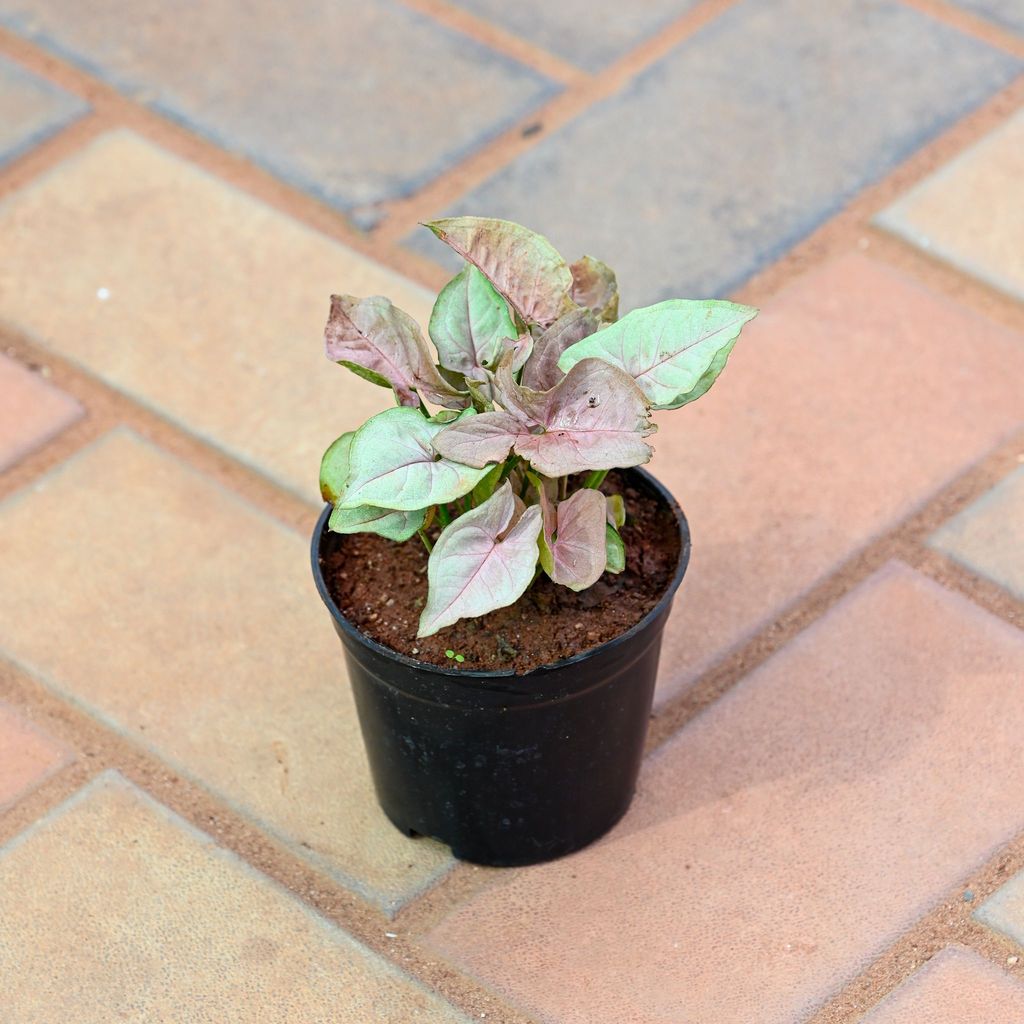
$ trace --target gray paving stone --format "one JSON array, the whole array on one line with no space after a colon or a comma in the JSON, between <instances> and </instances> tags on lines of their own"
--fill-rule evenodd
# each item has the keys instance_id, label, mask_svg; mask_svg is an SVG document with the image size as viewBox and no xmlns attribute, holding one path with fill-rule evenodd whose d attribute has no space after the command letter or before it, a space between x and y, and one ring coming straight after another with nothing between
<instances>
[{"instance_id":1,"label":"gray paving stone","mask_svg":"<svg viewBox=\"0 0 1024 1024\"><path fill-rule=\"evenodd\" d=\"M625 309L675 295L708 296L727 293L840 209L846 201L1011 79L1024 64L899 3L853 0L745 0L702 29L623 90L576 119L454 205L447 213L472 213L510 218L540 230L571 258L585 252L606 260L619 270ZM410 245L443 261L442 247L425 232Z\"/></svg>"},{"instance_id":2,"label":"gray paving stone","mask_svg":"<svg viewBox=\"0 0 1024 1024\"><path fill-rule=\"evenodd\" d=\"M596 71L636 46L694 6L698 0L632 0L628 3L595 4L590 0L561 0L557 4L538 0L522 0L512 4L498 0L459 0L458 6L473 12L588 70Z\"/></svg>"},{"instance_id":3,"label":"gray paving stone","mask_svg":"<svg viewBox=\"0 0 1024 1024\"><path fill-rule=\"evenodd\" d=\"M84 101L44 79L29 72L16 63L0 57L0 166L21 155L86 111L89 107Z\"/></svg>"},{"instance_id":4,"label":"gray paving stone","mask_svg":"<svg viewBox=\"0 0 1024 1024\"><path fill-rule=\"evenodd\" d=\"M1024 465L1003 480L995 487L942 526L930 539L930 545L946 553L970 569L989 578L1024 600Z\"/></svg>"},{"instance_id":5,"label":"gray paving stone","mask_svg":"<svg viewBox=\"0 0 1024 1024\"><path fill-rule=\"evenodd\" d=\"M955 0L957 6L967 9L1009 30L1024 33L1024 3L1020 0Z\"/></svg>"},{"instance_id":6,"label":"gray paving stone","mask_svg":"<svg viewBox=\"0 0 1024 1024\"><path fill-rule=\"evenodd\" d=\"M225 146L245 154L280 177L366 219L373 215L361 207L408 193L501 130L556 88L536 73L391 0L307 0L299 5L252 4L239 0L188 0L171 6L157 0L107 0L69 5L65 0L0 0L0 21Z\"/></svg>"}]
</instances>

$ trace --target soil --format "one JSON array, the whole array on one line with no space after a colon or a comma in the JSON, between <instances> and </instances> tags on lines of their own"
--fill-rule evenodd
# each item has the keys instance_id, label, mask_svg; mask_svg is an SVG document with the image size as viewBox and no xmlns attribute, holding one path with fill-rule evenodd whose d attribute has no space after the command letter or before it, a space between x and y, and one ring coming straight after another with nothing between
<instances>
[{"instance_id":1,"label":"soil","mask_svg":"<svg viewBox=\"0 0 1024 1024\"><path fill-rule=\"evenodd\" d=\"M401 544L370 534L326 535L320 561L327 587L344 616L365 635L402 654L444 667L481 671L513 671L520 674L600 645L626 632L654 607L673 578L680 554L678 527L670 510L653 496L625 484L621 476L610 474L602 490L623 495L628 518L620 532L626 549L626 567L621 574L605 573L591 588L578 593L554 584L543 574L515 604L476 619L464 619L424 640L416 637L417 623L427 595L427 552L417 538ZM448 656L447 650L463 656L462 662Z\"/></svg>"}]
</instances>

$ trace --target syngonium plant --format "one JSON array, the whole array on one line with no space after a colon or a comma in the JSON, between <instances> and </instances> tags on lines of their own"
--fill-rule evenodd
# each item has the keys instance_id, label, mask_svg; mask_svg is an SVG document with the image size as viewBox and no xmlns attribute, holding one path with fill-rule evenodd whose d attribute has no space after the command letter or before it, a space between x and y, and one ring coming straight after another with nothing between
<instances>
[{"instance_id":1,"label":"syngonium plant","mask_svg":"<svg viewBox=\"0 0 1024 1024\"><path fill-rule=\"evenodd\" d=\"M369 532L400 542L418 535L428 550L428 596L419 621L418 637L429 636L461 619L478 616L514 603L543 571L553 582L578 592L594 584L604 572L622 572L626 557L620 533L626 514L622 498L599 491L609 469L640 466L651 458L652 411L679 408L705 395L723 369L742 328L758 311L726 301L671 299L618 317L618 288L612 269L589 256L569 265L545 238L515 223L488 218L457 217L425 224L467 264L440 292L430 317L429 334L438 354L436 363L416 322L384 297L333 296L325 336L327 356L376 384L393 389L398 404L337 439L322 457L321 493L333 506L328 529L342 534ZM435 523L442 528L435 542L428 532ZM426 403L442 408L432 415Z\"/></svg>"}]
</instances>

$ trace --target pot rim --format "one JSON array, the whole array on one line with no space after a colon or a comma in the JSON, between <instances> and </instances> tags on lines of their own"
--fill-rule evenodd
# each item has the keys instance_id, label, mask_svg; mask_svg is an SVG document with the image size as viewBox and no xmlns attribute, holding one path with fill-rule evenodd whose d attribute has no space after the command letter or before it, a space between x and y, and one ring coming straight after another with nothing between
<instances>
[{"instance_id":1,"label":"pot rim","mask_svg":"<svg viewBox=\"0 0 1024 1024\"><path fill-rule=\"evenodd\" d=\"M574 665L624 644L647 627L650 622L666 611L681 583L688 566L691 552L691 541L688 521L680 505L663 484L652 474L639 466L621 471L639 477L641 483L665 503L676 519L680 542L680 553L675 573L657 603L637 622L623 633L594 647L562 659L539 666L524 675L510 670L495 671L451 668L420 660L401 653L366 636L343 615L329 591L320 566L320 550L333 506L328 501L320 514L313 532L311 546L311 564L317 591L336 623L348 637L380 656L393 660L410 668L459 680L472 680L480 684L491 680L501 683L513 678L525 680Z\"/></svg>"}]
</instances>

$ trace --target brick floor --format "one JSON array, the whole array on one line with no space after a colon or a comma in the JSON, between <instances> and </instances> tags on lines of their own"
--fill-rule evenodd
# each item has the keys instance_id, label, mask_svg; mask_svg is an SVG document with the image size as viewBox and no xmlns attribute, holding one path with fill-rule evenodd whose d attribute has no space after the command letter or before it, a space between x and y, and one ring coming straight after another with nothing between
<instances>
[{"instance_id":1,"label":"brick floor","mask_svg":"<svg viewBox=\"0 0 1024 1024\"><path fill-rule=\"evenodd\" d=\"M314 0L289 9L285 21L279 8L235 0L209 0L192 8L188 18L168 18L160 0L110 0L86 7L53 0L33 0L29 10L18 0L2 0L0 21L93 71L155 109L256 160L277 175L347 210L409 193L539 103L556 89L540 75L390 0Z\"/></svg>"},{"instance_id":2,"label":"brick floor","mask_svg":"<svg viewBox=\"0 0 1024 1024\"><path fill-rule=\"evenodd\" d=\"M975 913L975 917L984 924L1006 936L1024 948L1024 872L1021 872L995 892Z\"/></svg>"},{"instance_id":3,"label":"brick floor","mask_svg":"<svg viewBox=\"0 0 1024 1024\"><path fill-rule=\"evenodd\" d=\"M85 103L46 80L29 72L13 62L0 57L0 165L12 160L53 134L88 109Z\"/></svg>"},{"instance_id":4,"label":"brick floor","mask_svg":"<svg viewBox=\"0 0 1024 1024\"><path fill-rule=\"evenodd\" d=\"M1010 475L984 496L947 523L931 537L929 543L934 547L950 555L970 569L991 579L1024 599L1024 466Z\"/></svg>"},{"instance_id":5,"label":"brick floor","mask_svg":"<svg viewBox=\"0 0 1024 1024\"><path fill-rule=\"evenodd\" d=\"M919 247L1018 299L1024 299L1024 248L1020 241L1024 234L1024 189L1019 185L1024 178L1024 111L929 177L879 216L878 223Z\"/></svg>"},{"instance_id":6,"label":"brick floor","mask_svg":"<svg viewBox=\"0 0 1024 1024\"><path fill-rule=\"evenodd\" d=\"M83 409L75 399L48 384L39 374L0 354L0 472L8 468L26 455L43 445L83 415Z\"/></svg>"},{"instance_id":7,"label":"brick floor","mask_svg":"<svg viewBox=\"0 0 1024 1024\"><path fill-rule=\"evenodd\" d=\"M595 71L651 36L667 24L695 6L697 0L646 0L642 3L609 5L596 16L594 6L589 0L564 0L556 4L533 0L511 4L493 0L459 0L458 6L476 13L588 70Z\"/></svg>"},{"instance_id":8,"label":"brick floor","mask_svg":"<svg viewBox=\"0 0 1024 1024\"><path fill-rule=\"evenodd\" d=\"M905 6L885 0L866 5L855 0L747 0L720 16L612 97L601 102L451 206L449 212L503 216L541 230L570 258L588 252L618 270L625 310L673 296L723 295L801 238L861 189L1011 79L1019 63ZM443 248L421 231L412 246L440 261ZM789 74L799 62L800 76Z\"/></svg>"},{"instance_id":9,"label":"brick floor","mask_svg":"<svg viewBox=\"0 0 1024 1024\"><path fill-rule=\"evenodd\" d=\"M694 546L690 567L667 630L658 698L663 701L891 524L910 513L929 494L980 457L1024 420L1020 383L1024 376L1024 336L1003 331L894 271L860 256L847 256L799 279L769 302L737 346L719 384L704 400L678 412L659 413L652 470L671 488L691 519Z\"/></svg>"},{"instance_id":10,"label":"brick floor","mask_svg":"<svg viewBox=\"0 0 1024 1024\"><path fill-rule=\"evenodd\" d=\"M1001 26L1024 35L1024 9L1018 0L955 0L957 6L973 12Z\"/></svg>"},{"instance_id":11,"label":"brick floor","mask_svg":"<svg viewBox=\"0 0 1024 1024\"><path fill-rule=\"evenodd\" d=\"M364 1024L369 1020L465 1022L466 1018L313 912L112 772L103 776L0 852L0 975L4 980L4 1013L11 1022L101 1024L114 1020L272 1021L299 1024L326 1020Z\"/></svg>"},{"instance_id":12,"label":"brick floor","mask_svg":"<svg viewBox=\"0 0 1024 1024\"><path fill-rule=\"evenodd\" d=\"M0 650L53 687L231 802L312 861L388 908L395 907L441 873L449 863L447 852L429 842L410 844L385 820L374 801L338 641L309 581L306 541L252 509L199 474L124 431L101 440L23 493L0 505ZM54 622L74 644L54 643Z\"/></svg>"},{"instance_id":13,"label":"brick floor","mask_svg":"<svg viewBox=\"0 0 1024 1024\"><path fill-rule=\"evenodd\" d=\"M1020 249L1024 17L1016 0L656 0L499 4L492 0L310 0L306 3L0 0L0 473L0 559L0 1022L427 1021L497 1024L1017 1024L1024 1019L1024 701L1024 491L1024 273ZM307 533L316 511L318 461L327 442L392 402L389 394L327 363L320 347L329 293L385 294L425 324L434 296L408 278L443 281L445 249L414 223L445 211L514 216L547 234L566 254L604 257L620 271L624 310L669 295L725 294L765 267L736 297L763 307L714 390L693 408L660 415L653 469L681 499L693 527L694 556L667 632L650 746L634 808L601 844L549 866L502 872L457 864L439 843L402 838L376 807L338 641L309 579Z\"/></svg>"},{"instance_id":14,"label":"brick floor","mask_svg":"<svg viewBox=\"0 0 1024 1024\"><path fill-rule=\"evenodd\" d=\"M71 759L71 754L65 747L30 724L10 707L0 703L0 812L4 811L20 797L34 788Z\"/></svg>"},{"instance_id":15,"label":"brick floor","mask_svg":"<svg viewBox=\"0 0 1024 1024\"><path fill-rule=\"evenodd\" d=\"M331 291L386 295L425 323L433 300L424 290L127 132L108 134L0 207L0 226L8 257L0 271L0 314L43 343L307 497L318 499L319 457L329 441L393 401L388 393L325 361L322 340Z\"/></svg>"},{"instance_id":16,"label":"brick floor","mask_svg":"<svg viewBox=\"0 0 1024 1024\"><path fill-rule=\"evenodd\" d=\"M1009 1024L1024 1018L1024 985L1014 980L970 950L960 947L953 947L942 951L883 1003L863 1019L863 1024L998 1024Z\"/></svg>"},{"instance_id":17,"label":"brick floor","mask_svg":"<svg viewBox=\"0 0 1024 1024\"><path fill-rule=\"evenodd\" d=\"M1018 683L1024 676L1024 635L899 564L892 564L689 725L648 763L637 806L609 838L582 854L500 880L454 913L430 937L438 951L547 1022L581 1024L596 1020L781 1022L805 1019L979 862L1024 826L1024 763L1019 756L1024 714Z\"/></svg>"}]
</instances>

